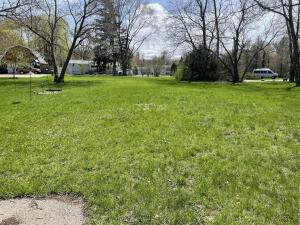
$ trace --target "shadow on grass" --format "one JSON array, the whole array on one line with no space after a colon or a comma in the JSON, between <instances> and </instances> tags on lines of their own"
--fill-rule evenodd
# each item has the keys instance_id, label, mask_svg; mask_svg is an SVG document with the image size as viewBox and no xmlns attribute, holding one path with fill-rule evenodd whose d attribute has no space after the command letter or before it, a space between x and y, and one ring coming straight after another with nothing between
<instances>
[{"instance_id":1,"label":"shadow on grass","mask_svg":"<svg viewBox=\"0 0 300 225\"><path fill-rule=\"evenodd\" d=\"M276 82L254 83L241 83L233 84L229 82L184 82L171 79L163 79L147 79L147 82L154 83L158 85L166 85L172 87L189 87L195 89L216 89L220 88L230 90L237 94L242 93L257 94L261 96L265 96L267 98L274 98L272 97L281 98L293 98L297 96L297 92L290 92L292 89L296 90L296 86L290 86L295 84L287 83Z\"/></svg>"},{"instance_id":2,"label":"shadow on grass","mask_svg":"<svg viewBox=\"0 0 300 225\"><path fill-rule=\"evenodd\" d=\"M286 88L287 91L290 91L294 89L300 89L300 86L294 86Z\"/></svg>"},{"instance_id":3,"label":"shadow on grass","mask_svg":"<svg viewBox=\"0 0 300 225\"><path fill-rule=\"evenodd\" d=\"M231 83L223 82L194 82L182 81L178 81L174 79L152 78L149 79L147 79L147 82L153 83L159 85L163 85L175 87L188 87L199 88L203 88L212 87L212 88L216 87L220 87Z\"/></svg>"},{"instance_id":4,"label":"shadow on grass","mask_svg":"<svg viewBox=\"0 0 300 225\"><path fill-rule=\"evenodd\" d=\"M68 81L68 80L63 83L57 84L52 81L48 82L47 80L39 78L34 78L36 79L32 80L32 85L36 87L44 88L48 89L59 88L80 87L89 87L99 85L103 85L105 82L101 80L74 80ZM13 81L14 80L0 78L0 86L4 88L10 86L17 85L18 88L27 88L30 84L30 80L26 78Z\"/></svg>"},{"instance_id":5,"label":"shadow on grass","mask_svg":"<svg viewBox=\"0 0 300 225\"><path fill-rule=\"evenodd\" d=\"M264 92L275 91L285 91L294 87L290 87L291 84L287 83L274 82L258 83L247 83L243 82L245 83L240 83L240 85L233 86L236 88L234 89L238 89L246 91ZM275 95L275 92L274 93Z\"/></svg>"},{"instance_id":6,"label":"shadow on grass","mask_svg":"<svg viewBox=\"0 0 300 225\"><path fill-rule=\"evenodd\" d=\"M75 81L71 80L73 81L66 81L63 83L58 84L52 83L49 85L52 87L61 87L59 88L68 87L86 87L90 86L88 87L94 86L101 85L105 83L104 81L90 80L92 81L85 81L81 80Z\"/></svg>"},{"instance_id":7,"label":"shadow on grass","mask_svg":"<svg viewBox=\"0 0 300 225\"><path fill-rule=\"evenodd\" d=\"M13 105L21 104L23 102L17 101L12 102Z\"/></svg>"}]
</instances>

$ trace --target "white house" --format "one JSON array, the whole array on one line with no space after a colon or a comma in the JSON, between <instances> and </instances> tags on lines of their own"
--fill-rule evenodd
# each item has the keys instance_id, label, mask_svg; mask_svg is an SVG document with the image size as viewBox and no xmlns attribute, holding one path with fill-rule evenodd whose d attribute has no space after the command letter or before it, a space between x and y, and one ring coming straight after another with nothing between
<instances>
[{"instance_id":1,"label":"white house","mask_svg":"<svg viewBox=\"0 0 300 225\"><path fill-rule=\"evenodd\" d=\"M170 75L171 73L171 67L173 66L169 65L165 65L162 67L161 74L162 75Z\"/></svg>"},{"instance_id":2,"label":"white house","mask_svg":"<svg viewBox=\"0 0 300 225\"><path fill-rule=\"evenodd\" d=\"M153 75L154 73L154 69L152 65L150 68L144 67L137 67L138 71L138 75L151 75L151 74ZM161 69L161 71L159 75L170 75L171 73L171 65L163 65ZM147 74L147 70L150 70L150 74Z\"/></svg>"},{"instance_id":3,"label":"white house","mask_svg":"<svg viewBox=\"0 0 300 225\"><path fill-rule=\"evenodd\" d=\"M94 62L93 61L81 60L70 60L67 69L67 73L69 74L78 75L82 75L92 73L92 66Z\"/></svg>"},{"instance_id":4,"label":"white house","mask_svg":"<svg viewBox=\"0 0 300 225\"><path fill-rule=\"evenodd\" d=\"M113 63L111 62L112 63L107 63L106 66L106 73L109 74L113 74ZM116 62L116 70L118 74L121 73L122 73L122 71L121 66L119 62Z\"/></svg>"}]
</instances>

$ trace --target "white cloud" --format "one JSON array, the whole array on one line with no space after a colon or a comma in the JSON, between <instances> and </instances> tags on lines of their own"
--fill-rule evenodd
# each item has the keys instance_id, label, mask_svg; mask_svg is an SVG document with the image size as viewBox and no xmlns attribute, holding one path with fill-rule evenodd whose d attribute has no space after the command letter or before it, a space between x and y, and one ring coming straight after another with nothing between
<instances>
[{"instance_id":1,"label":"white cloud","mask_svg":"<svg viewBox=\"0 0 300 225\"><path fill-rule=\"evenodd\" d=\"M141 35L143 35L143 33L148 33L150 29L152 29L153 34L151 35L149 39L146 40L139 50L140 53L147 59L153 58L155 56L160 56L163 51L172 52L172 56L174 58L180 58L182 52L178 51L173 52L174 51L174 47L172 47L172 43L168 40L166 36L168 25L168 18L170 15L168 11L164 9L164 7L158 3L151 3L147 5L153 10L153 23L156 27L154 28L147 28L141 31Z\"/></svg>"}]
</instances>

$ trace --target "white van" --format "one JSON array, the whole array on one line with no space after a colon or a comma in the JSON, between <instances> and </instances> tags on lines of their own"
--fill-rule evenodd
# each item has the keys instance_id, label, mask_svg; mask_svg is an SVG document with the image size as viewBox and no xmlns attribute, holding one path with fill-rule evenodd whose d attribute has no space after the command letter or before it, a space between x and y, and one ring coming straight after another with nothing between
<instances>
[{"instance_id":1,"label":"white van","mask_svg":"<svg viewBox=\"0 0 300 225\"><path fill-rule=\"evenodd\" d=\"M260 69L254 69L253 72L254 75L263 78L261 79L266 78L270 78L274 79L278 77L278 74L273 72L271 69L267 68L264 68Z\"/></svg>"}]
</instances>

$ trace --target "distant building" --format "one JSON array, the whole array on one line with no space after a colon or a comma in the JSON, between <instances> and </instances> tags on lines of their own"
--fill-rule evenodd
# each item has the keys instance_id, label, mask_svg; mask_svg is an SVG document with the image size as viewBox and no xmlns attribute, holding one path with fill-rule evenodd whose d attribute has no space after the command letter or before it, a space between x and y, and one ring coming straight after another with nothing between
<instances>
[{"instance_id":1,"label":"distant building","mask_svg":"<svg viewBox=\"0 0 300 225\"><path fill-rule=\"evenodd\" d=\"M171 75L171 67L173 66L169 65L165 65L162 67L161 74L162 75Z\"/></svg>"},{"instance_id":2,"label":"distant building","mask_svg":"<svg viewBox=\"0 0 300 225\"><path fill-rule=\"evenodd\" d=\"M144 67L137 67L138 71L138 75L153 75L154 73L154 69L152 65L150 68ZM171 65L163 65L161 69L161 71L159 75L171 75ZM147 74L147 70L151 71L150 72L150 74Z\"/></svg>"},{"instance_id":3,"label":"distant building","mask_svg":"<svg viewBox=\"0 0 300 225\"><path fill-rule=\"evenodd\" d=\"M70 60L67 69L67 73L70 74L77 75L81 75L93 73L93 69L92 68L94 64L94 62L93 61L81 60Z\"/></svg>"},{"instance_id":4,"label":"distant building","mask_svg":"<svg viewBox=\"0 0 300 225\"><path fill-rule=\"evenodd\" d=\"M113 74L113 63L111 62L112 63L107 63L106 65L106 69L105 73L109 74ZM116 62L116 68L117 74L122 73L122 71L121 66L119 62Z\"/></svg>"}]
</instances>

